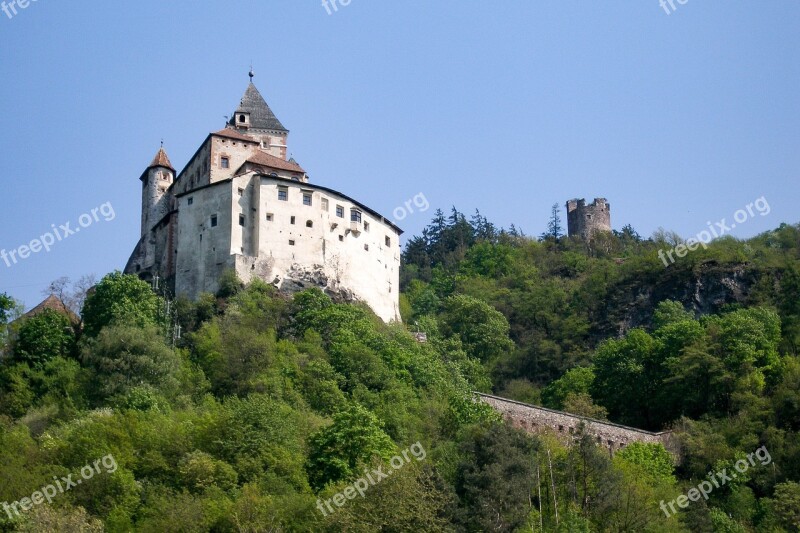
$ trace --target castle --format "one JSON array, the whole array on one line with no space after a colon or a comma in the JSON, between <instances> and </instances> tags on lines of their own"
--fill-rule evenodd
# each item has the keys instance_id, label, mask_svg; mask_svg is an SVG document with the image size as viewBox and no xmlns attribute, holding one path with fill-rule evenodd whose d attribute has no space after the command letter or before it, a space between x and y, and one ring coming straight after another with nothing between
<instances>
[{"instance_id":1,"label":"castle","mask_svg":"<svg viewBox=\"0 0 800 533\"><path fill-rule=\"evenodd\" d=\"M610 213L611 207L605 198L596 198L593 203L586 205L585 199L573 199L568 201L566 205L567 209L568 237L578 236L585 240L590 239L593 234L597 232L611 232L611 226Z\"/></svg>"},{"instance_id":2,"label":"castle","mask_svg":"<svg viewBox=\"0 0 800 533\"><path fill-rule=\"evenodd\" d=\"M316 286L340 300L366 302L383 321L400 320L399 308L400 228L374 210L336 190L310 183L306 171L292 158L287 159L288 130L279 121L253 83L254 73L237 109L224 129L209 134L183 169L177 173L162 146L140 178L142 185L141 236L124 270L146 280L158 277L176 294L195 299L203 292L216 293L222 273L231 268L245 283L257 277L287 292Z\"/></svg>"}]
</instances>

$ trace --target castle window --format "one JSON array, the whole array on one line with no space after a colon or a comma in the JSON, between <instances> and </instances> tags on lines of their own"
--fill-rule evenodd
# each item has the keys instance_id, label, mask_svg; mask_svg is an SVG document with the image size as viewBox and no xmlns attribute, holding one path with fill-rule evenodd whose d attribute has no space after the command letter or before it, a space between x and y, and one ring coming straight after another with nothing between
<instances>
[{"instance_id":1,"label":"castle window","mask_svg":"<svg viewBox=\"0 0 800 533\"><path fill-rule=\"evenodd\" d=\"M187 202L189 206L190 205L193 205L193 197L189 197Z\"/></svg>"},{"instance_id":2,"label":"castle window","mask_svg":"<svg viewBox=\"0 0 800 533\"><path fill-rule=\"evenodd\" d=\"M291 216L290 219L290 224L294 225L295 223L296 218L295 216Z\"/></svg>"},{"instance_id":3,"label":"castle window","mask_svg":"<svg viewBox=\"0 0 800 533\"><path fill-rule=\"evenodd\" d=\"M271 213L267 213L266 215L266 219L268 222L272 222L273 220L273 214Z\"/></svg>"},{"instance_id":4,"label":"castle window","mask_svg":"<svg viewBox=\"0 0 800 533\"><path fill-rule=\"evenodd\" d=\"M303 193L303 205L310 206L312 206L312 194L310 193Z\"/></svg>"},{"instance_id":5,"label":"castle window","mask_svg":"<svg viewBox=\"0 0 800 533\"><path fill-rule=\"evenodd\" d=\"M246 122L246 118L245 115L240 115L239 117L239 121L240 123L244 123Z\"/></svg>"},{"instance_id":6,"label":"castle window","mask_svg":"<svg viewBox=\"0 0 800 533\"><path fill-rule=\"evenodd\" d=\"M369 223L368 221L364 221L363 223L364 231L368 232L369 230Z\"/></svg>"},{"instance_id":7,"label":"castle window","mask_svg":"<svg viewBox=\"0 0 800 533\"><path fill-rule=\"evenodd\" d=\"M244 226L245 224L245 215L241 214L239 216L239 224L240 226Z\"/></svg>"},{"instance_id":8,"label":"castle window","mask_svg":"<svg viewBox=\"0 0 800 533\"><path fill-rule=\"evenodd\" d=\"M211 227L216 227L218 224L217 215L212 215L211 218Z\"/></svg>"},{"instance_id":9,"label":"castle window","mask_svg":"<svg viewBox=\"0 0 800 533\"><path fill-rule=\"evenodd\" d=\"M289 244L290 246L294 246L295 245L295 241L293 240L289 240Z\"/></svg>"},{"instance_id":10,"label":"castle window","mask_svg":"<svg viewBox=\"0 0 800 533\"><path fill-rule=\"evenodd\" d=\"M355 209L351 209L351 221L354 222L361 222L362 218L362 215L361 211Z\"/></svg>"},{"instance_id":11,"label":"castle window","mask_svg":"<svg viewBox=\"0 0 800 533\"><path fill-rule=\"evenodd\" d=\"M364 244L364 249L365 251L369 251L369 246L368 244Z\"/></svg>"},{"instance_id":12,"label":"castle window","mask_svg":"<svg viewBox=\"0 0 800 533\"><path fill-rule=\"evenodd\" d=\"M230 165L230 162L228 157L222 157L221 160L221 168L226 169L228 169Z\"/></svg>"},{"instance_id":13,"label":"castle window","mask_svg":"<svg viewBox=\"0 0 800 533\"><path fill-rule=\"evenodd\" d=\"M288 201L288 188L286 187L279 187L278 190L278 200L283 201Z\"/></svg>"},{"instance_id":14,"label":"castle window","mask_svg":"<svg viewBox=\"0 0 800 533\"><path fill-rule=\"evenodd\" d=\"M238 188L238 194L240 197L243 196L244 190L243 188Z\"/></svg>"},{"instance_id":15,"label":"castle window","mask_svg":"<svg viewBox=\"0 0 800 533\"><path fill-rule=\"evenodd\" d=\"M307 220L306 225L306 227L311 228L313 227L313 221L309 220Z\"/></svg>"},{"instance_id":16,"label":"castle window","mask_svg":"<svg viewBox=\"0 0 800 533\"><path fill-rule=\"evenodd\" d=\"M329 208L328 198L322 198L321 201L321 208L322 210L327 212Z\"/></svg>"},{"instance_id":17,"label":"castle window","mask_svg":"<svg viewBox=\"0 0 800 533\"><path fill-rule=\"evenodd\" d=\"M344 239L343 235L339 235L339 237L338 235L339 241L343 242L344 240Z\"/></svg>"},{"instance_id":18,"label":"castle window","mask_svg":"<svg viewBox=\"0 0 800 533\"><path fill-rule=\"evenodd\" d=\"M385 244L387 247L391 247L391 241L390 237L386 236L385 239Z\"/></svg>"},{"instance_id":19,"label":"castle window","mask_svg":"<svg viewBox=\"0 0 800 533\"><path fill-rule=\"evenodd\" d=\"M343 206L337 205L336 208L336 216L340 218L344 218L344 210Z\"/></svg>"}]
</instances>

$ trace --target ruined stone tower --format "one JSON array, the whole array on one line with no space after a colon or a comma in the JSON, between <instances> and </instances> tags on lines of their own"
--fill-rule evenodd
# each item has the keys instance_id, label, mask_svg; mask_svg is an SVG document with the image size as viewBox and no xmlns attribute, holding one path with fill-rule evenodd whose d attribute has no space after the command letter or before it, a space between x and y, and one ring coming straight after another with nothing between
<instances>
[{"instance_id":1,"label":"ruined stone tower","mask_svg":"<svg viewBox=\"0 0 800 533\"><path fill-rule=\"evenodd\" d=\"M568 201L566 205L567 211L568 236L579 236L584 239L589 239L593 233L600 231L611 232L610 205L605 198L596 198L591 204L587 205L584 199L573 199Z\"/></svg>"}]
</instances>

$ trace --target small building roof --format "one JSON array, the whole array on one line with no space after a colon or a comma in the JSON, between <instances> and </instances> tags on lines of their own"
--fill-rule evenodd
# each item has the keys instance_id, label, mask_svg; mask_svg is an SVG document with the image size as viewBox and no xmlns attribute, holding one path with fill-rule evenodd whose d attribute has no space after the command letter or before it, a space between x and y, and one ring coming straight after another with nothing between
<instances>
[{"instance_id":1,"label":"small building roof","mask_svg":"<svg viewBox=\"0 0 800 533\"><path fill-rule=\"evenodd\" d=\"M63 301L53 294L51 294L43 301L28 312L24 314L22 318L30 318L42 313L46 310L52 310L64 315L69 319L72 324L80 324L80 318L71 310L66 305Z\"/></svg>"}]
</instances>

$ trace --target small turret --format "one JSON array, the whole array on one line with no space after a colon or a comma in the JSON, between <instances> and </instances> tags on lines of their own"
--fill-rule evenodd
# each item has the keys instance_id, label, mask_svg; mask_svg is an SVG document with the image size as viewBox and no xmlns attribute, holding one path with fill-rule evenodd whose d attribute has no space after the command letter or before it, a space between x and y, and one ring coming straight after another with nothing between
<instances>
[{"instance_id":1,"label":"small turret","mask_svg":"<svg viewBox=\"0 0 800 533\"><path fill-rule=\"evenodd\" d=\"M173 183L175 178L175 171L163 147L163 142L161 147L152 161L140 178L142 182L142 213L141 236L147 234L169 211L169 200L167 191Z\"/></svg>"}]
</instances>

